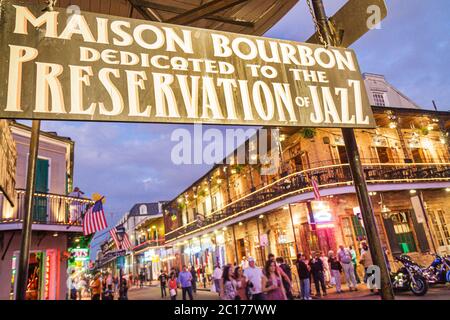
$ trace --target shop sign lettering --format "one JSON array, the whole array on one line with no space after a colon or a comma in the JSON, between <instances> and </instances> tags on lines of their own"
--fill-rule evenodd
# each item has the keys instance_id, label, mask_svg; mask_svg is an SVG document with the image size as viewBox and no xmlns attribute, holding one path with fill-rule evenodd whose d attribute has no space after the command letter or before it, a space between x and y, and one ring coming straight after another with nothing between
<instances>
[{"instance_id":1,"label":"shop sign lettering","mask_svg":"<svg viewBox=\"0 0 450 320\"><path fill-rule=\"evenodd\" d=\"M3 58L0 62L0 118L173 123L202 123L238 125L374 128L375 124L355 54L351 49L338 48L201 29L83 12L69 14L60 8L50 12L42 12L42 6L21 4L5 0L0 25L0 52Z\"/></svg>"}]
</instances>

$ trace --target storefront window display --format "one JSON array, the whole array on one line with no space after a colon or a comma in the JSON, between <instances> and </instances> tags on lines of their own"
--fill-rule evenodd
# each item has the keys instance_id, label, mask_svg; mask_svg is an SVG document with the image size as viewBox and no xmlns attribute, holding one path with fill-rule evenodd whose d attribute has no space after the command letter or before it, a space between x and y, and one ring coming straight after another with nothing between
<instances>
[{"instance_id":1,"label":"storefront window display","mask_svg":"<svg viewBox=\"0 0 450 320\"><path fill-rule=\"evenodd\" d=\"M58 264L57 251L53 249L49 249L45 251L38 251L30 252L26 296L26 300L52 300L56 299L56 293L58 285L57 271L59 267ZM11 282L11 287L10 298L14 300L16 292L16 282L15 284L19 252L15 252L12 259Z\"/></svg>"}]
</instances>

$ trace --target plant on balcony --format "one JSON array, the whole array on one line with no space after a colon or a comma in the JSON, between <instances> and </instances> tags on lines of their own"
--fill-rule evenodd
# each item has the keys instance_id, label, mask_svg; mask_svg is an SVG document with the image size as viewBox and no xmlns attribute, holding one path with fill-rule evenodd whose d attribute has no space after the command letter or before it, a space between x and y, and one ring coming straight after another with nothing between
<instances>
[{"instance_id":1,"label":"plant on balcony","mask_svg":"<svg viewBox=\"0 0 450 320\"><path fill-rule=\"evenodd\" d=\"M178 209L179 211L183 211L186 207L186 204L184 202L180 202L179 204L178 202Z\"/></svg>"},{"instance_id":2,"label":"plant on balcony","mask_svg":"<svg viewBox=\"0 0 450 320\"><path fill-rule=\"evenodd\" d=\"M317 132L315 128L304 128L300 129L298 133L299 133L302 138L307 139L313 139L317 134Z\"/></svg>"},{"instance_id":3,"label":"plant on balcony","mask_svg":"<svg viewBox=\"0 0 450 320\"><path fill-rule=\"evenodd\" d=\"M429 134L429 130L427 126L423 126L419 129L420 131L420 133L424 136L428 135Z\"/></svg>"},{"instance_id":4,"label":"plant on balcony","mask_svg":"<svg viewBox=\"0 0 450 320\"><path fill-rule=\"evenodd\" d=\"M201 197L205 197L206 196L206 192L204 190L200 190L198 193L198 196Z\"/></svg>"},{"instance_id":5,"label":"plant on balcony","mask_svg":"<svg viewBox=\"0 0 450 320\"><path fill-rule=\"evenodd\" d=\"M238 174L243 170L244 166L241 164L237 164L233 166L232 169L234 169L236 173L237 174Z\"/></svg>"}]
</instances>

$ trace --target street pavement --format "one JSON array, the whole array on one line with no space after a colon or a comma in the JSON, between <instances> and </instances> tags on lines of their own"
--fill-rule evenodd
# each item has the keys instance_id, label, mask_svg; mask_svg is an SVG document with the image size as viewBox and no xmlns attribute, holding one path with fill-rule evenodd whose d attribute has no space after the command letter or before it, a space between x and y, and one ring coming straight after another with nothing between
<instances>
[{"instance_id":1,"label":"street pavement","mask_svg":"<svg viewBox=\"0 0 450 320\"><path fill-rule=\"evenodd\" d=\"M170 297L161 298L161 291L159 286L146 286L142 288L133 288L129 289L128 296L129 300L170 300ZM197 293L193 293L194 300L218 300L218 294L203 290L197 290ZM182 294L181 289L177 289L177 300L182 300ZM169 291L167 288L167 293L169 296Z\"/></svg>"},{"instance_id":2,"label":"street pavement","mask_svg":"<svg viewBox=\"0 0 450 320\"><path fill-rule=\"evenodd\" d=\"M358 291L350 292L344 284L343 288L344 292L340 294L336 293L334 288L328 290L328 295L320 299L324 300L380 300L380 296L372 293L363 285L359 285ZM450 300L450 286L444 286L440 285L440 286L431 287L426 295L421 297L414 296L411 292L396 293L396 300ZM169 300L171 297L161 298L160 288L156 286L147 286L142 288L138 288L134 287L129 290L128 295L129 300ZM197 292L194 296L194 300L219 300L217 294L209 291L201 290L197 290ZM177 299L181 301L181 291L179 288L178 292Z\"/></svg>"}]
</instances>

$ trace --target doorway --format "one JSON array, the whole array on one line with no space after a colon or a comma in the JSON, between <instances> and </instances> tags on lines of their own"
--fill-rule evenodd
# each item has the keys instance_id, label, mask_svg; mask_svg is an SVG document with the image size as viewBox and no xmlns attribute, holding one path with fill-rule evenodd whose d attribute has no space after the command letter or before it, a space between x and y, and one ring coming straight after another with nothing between
<instances>
[{"instance_id":1,"label":"doorway","mask_svg":"<svg viewBox=\"0 0 450 320\"><path fill-rule=\"evenodd\" d=\"M348 162L348 157L346 151L345 146L337 146L338 153L339 159L341 164L347 164Z\"/></svg>"},{"instance_id":2,"label":"doorway","mask_svg":"<svg viewBox=\"0 0 450 320\"><path fill-rule=\"evenodd\" d=\"M392 155L392 151L390 148L386 147L376 147L377 152L380 163L387 163L392 162L393 157Z\"/></svg>"},{"instance_id":3,"label":"doorway","mask_svg":"<svg viewBox=\"0 0 450 320\"><path fill-rule=\"evenodd\" d=\"M417 248L412 229L411 228L411 223L409 215L409 212L399 212L391 214L391 217L397 242L402 252L403 253L416 252Z\"/></svg>"}]
</instances>

